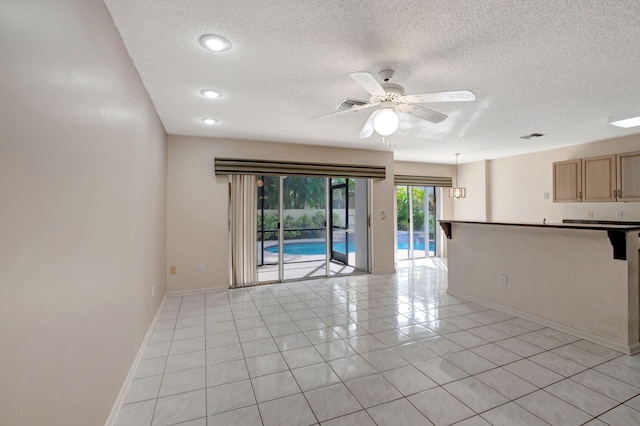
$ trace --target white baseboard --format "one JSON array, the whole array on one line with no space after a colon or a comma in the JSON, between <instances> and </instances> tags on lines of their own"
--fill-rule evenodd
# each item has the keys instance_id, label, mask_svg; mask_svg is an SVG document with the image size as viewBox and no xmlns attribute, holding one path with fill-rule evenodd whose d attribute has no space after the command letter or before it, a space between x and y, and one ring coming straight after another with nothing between
<instances>
[{"instance_id":1,"label":"white baseboard","mask_svg":"<svg viewBox=\"0 0 640 426\"><path fill-rule=\"evenodd\" d=\"M475 296L467 294L463 292L448 289L446 293L466 299L509 314L520 317L547 327L555 329L571 335L601 345L619 352L631 355L640 352L640 343L635 343L632 345L626 345L608 340L608 339L568 326L524 312Z\"/></svg>"},{"instance_id":2,"label":"white baseboard","mask_svg":"<svg viewBox=\"0 0 640 426\"><path fill-rule=\"evenodd\" d=\"M185 296L213 292L219 292L228 290L228 287L210 287L208 288L204 288L191 290L175 291L167 292L167 297Z\"/></svg>"},{"instance_id":3,"label":"white baseboard","mask_svg":"<svg viewBox=\"0 0 640 426\"><path fill-rule=\"evenodd\" d=\"M159 306L155 315L140 346L119 393L114 403L110 414L105 423L105 426L111 426L115 425L116 420L131 383L139 365L148 342L152 334L159 317L167 300L167 295L165 295Z\"/></svg>"}]
</instances>

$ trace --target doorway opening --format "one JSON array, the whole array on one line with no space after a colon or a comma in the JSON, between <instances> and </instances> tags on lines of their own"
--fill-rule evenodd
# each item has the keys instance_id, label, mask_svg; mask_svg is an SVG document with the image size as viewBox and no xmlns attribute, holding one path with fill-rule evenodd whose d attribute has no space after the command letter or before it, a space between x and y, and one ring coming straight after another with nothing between
<instances>
[{"instance_id":1,"label":"doorway opening","mask_svg":"<svg viewBox=\"0 0 640 426\"><path fill-rule=\"evenodd\" d=\"M436 256L437 239L436 224L437 200L435 186L424 186L398 185L396 189L397 216L396 221L396 260L408 260Z\"/></svg>"},{"instance_id":2,"label":"doorway opening","mask_svg":"<svg viewBox=\"0 0 640 426\"><path fill-rule=\"evenodd\" d=\"M260 176L259 181L257 207L257 266L259 283L276 282L369 272L368 234L368 179L332 178L300 176Z\"/></svg>"}]
</instances>

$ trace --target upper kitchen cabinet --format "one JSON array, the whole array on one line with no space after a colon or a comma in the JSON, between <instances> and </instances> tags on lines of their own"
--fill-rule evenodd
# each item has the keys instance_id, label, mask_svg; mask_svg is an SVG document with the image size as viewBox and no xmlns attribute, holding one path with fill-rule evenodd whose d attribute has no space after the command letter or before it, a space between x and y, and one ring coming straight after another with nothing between
<instances>
[{"instance_id":1,"label":"upper kitchen cabinet","mask_svg":"<svg viewBox=\"0 0 640 426\"><path fill-rule=\"evenodd\" d=\"M581 167L581 159L556 162L553 163L553 179L554 193L553 202L580 202L582 197L581 180L582 180Z\"/></svg>"},{"instance_id":2,"label":"upper kitchen cabinet","mask_svg":"<svg viewBox=\"0 0 640 426\"><path fill-rule=\"evenodd\" d=\"M602 156L582 159L582 192L583 194L582 201L589 202L615 202L617 197L616 170L616 155L609 155L607 156Z\"/></svg>"},{"instance_id":3,"label":"upper kitchen cabinet","mask_svg":"<svg viewBox=\"0 0 640 426\"><path fill-rule=\"evenodd\" d=\"M634 152L570 160L553 163L553 176L554 202L615 202L640 201L640 151Z\"/></svg>"},{"instance_id":4,"label":"upper kitchen cabinet","mask_svg":"<svg viewBox=\"0 0 640 426\"><path fill-rule=\"evenodd\" d=\"M617 197L618 201L640 201L640 151L634 152L619 154L617 156L617 167L618 171L617 182Z\"/></svg>"}]
</instances>

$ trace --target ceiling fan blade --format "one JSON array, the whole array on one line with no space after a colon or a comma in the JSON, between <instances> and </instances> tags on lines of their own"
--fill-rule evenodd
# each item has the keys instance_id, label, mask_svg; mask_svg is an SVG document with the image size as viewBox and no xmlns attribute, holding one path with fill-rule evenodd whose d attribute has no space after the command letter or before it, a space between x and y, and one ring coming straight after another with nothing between
<instances>
[{"instance_id":1,"label":"ceiling fan blade","mask_svg":"<svg viewBox=\"0 0 640 426\"><path fill-rule=\"evenodd\" d=\"M432 93L414 94L405 95L400 98L401 102L414 103L446 102L475 101L475 94L468 90L457 90L455 91L433 92Z\"/></svg>"},{"instance_id":2,"label":"ceiling fan blade","mask_svg":"<svg viewBox=\"0 0 640 426\"><path fill-rule=\"evenodd\" d=\"M350 77L371 94L375 96L386 96L386 92L382 86L378 82L373 75L367 72L356 72L348 74Z\"/></svg>"},{"instance_id":3,"label":"ceiling fan blade","mask_svg":"<svg viewBox=\"0 0 640 426\"><path fill-rule=\"evenodd\" d=\"M416 105L406 104L402 104L397 107L398 111L410 114L420 119L434 123L438 123L444 121L448 116L444 114L428 109Z\"/></svg>"},{"instance_id":4,"label":"ceiling fan blade","mask_svg":"<svg viewBox=\"0 0 640 426\"><path fill-rule=\"evenodd\" d=\"M356 112L367 109L374 106L373 104L368 103L361 105L352 107L348 109L335 111L328 113L312 117L308 119L313 119L330 116L348 113L351 112Z\"/></svg>"},{"instance_id":5,"label":"ceiling fan blade","mask_svg":"<svg viewBox=\"0 0 640 426\"><path fill-rule=\"evenodd\" d=\"M373 134L374 130L374 121L376 116L380 113L380 109L376 109L378 110L373 111L364 125L360 133L359 137L362 138L367 138L371 136Z\"/></svg>"}]
</instances>

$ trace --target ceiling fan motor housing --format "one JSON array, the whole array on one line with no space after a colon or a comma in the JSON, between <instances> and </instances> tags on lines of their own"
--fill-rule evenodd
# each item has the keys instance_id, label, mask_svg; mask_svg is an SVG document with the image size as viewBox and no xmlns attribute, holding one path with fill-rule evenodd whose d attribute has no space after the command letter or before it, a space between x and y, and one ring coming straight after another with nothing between
<instances>
[{"instance_id":1,"label":"ceiling fan motor housing","mask_svg":"<svg viewBox=\"0 0 640 426\"><path fill-rule=\"evenodd\" d=\"M382 86L389 96L389 94L396 94L400 96L404 95L404 90L403 86L397 84L387 83L382 85Z\"/></svg>"}]
</instances>

